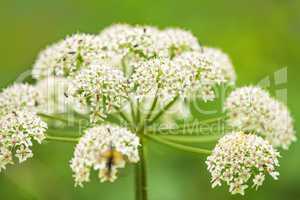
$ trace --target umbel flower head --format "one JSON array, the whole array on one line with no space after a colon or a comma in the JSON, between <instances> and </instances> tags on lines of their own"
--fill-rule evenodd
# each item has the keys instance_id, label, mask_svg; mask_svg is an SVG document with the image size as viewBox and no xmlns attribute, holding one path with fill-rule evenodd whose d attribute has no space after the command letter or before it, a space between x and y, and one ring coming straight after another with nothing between
<instances>
[{"instance_id":1,"label":"umbel flower head","mask_svg":"<svg viewBox=\"0 0 300 200\"><path fill-rule=\"evenodd\" d=\"M157 95L162 97L166 97L171 98L181 93L183 93L185 88L182 81L185 81L184 77L180 75L181 71L180 66L177 66L168 59L162 58L158 58L156 59L152 59L148 61L141 61L134 64L135 71L132 75L129 82L135 93L137 98L151 97Z\"/></svg>"},{"instance_id":2,"label":"umbel flower head","mask_svg":"<svg viewBox=\"0 0 300 200\"><path fill-rule=\"evenodd\" d=\"M200 49L200 45L198 42L198 40L191 32L177 28L168 28L160 32L159 31L158 41L157 39L158 45L157 44L159 51L158 55L163 57L168 56L166 57L172 58L184 52L189 51L199 51Z\"/></svg>"},{"instance_id":3,"label":"umbel flower head","mask_svg":"<svg viewBox=\"0 0 300 200\"><path fill-rule=\"evenodd\" d=\"M34 65L32 73L33 77L40 80L52 75L59 76L68 76L72 75L83 66L86 66L94 62L107 59L107 55L104 55L100 44L97 36L89 34L83 34L79 33L68 37L61 41L57 43L50 46L40 53L37 60Z\"/></svg>"},{"instance_id":4,"label":"umbel flower head","mask_svg":"<svg viewBox=\"0 0 300 200\"><path fill-rule=\"evenodd\" d=\"M31 110L35 111L37 107L43 103L44 103L44 101L40 92L37 88L28 84L25 84L17 83L3 90L0 94L0 116L2 116L11 112L12 111L24 109Z\"/></svg>"},{"instance_id":5,"label":"umbel flower head","mask_svg":"<svg viewBox=\"0 0 300 200\"><path fill-rule=\"evenodd\" d=\"M83 108L86 107L90 108L91 112L91 119L93 123L101 119L106 117L106 115L114 110L114 107L119 107L126 98L128 89L127 82L123 74L123 72L118 69L108 66L100 64L94 64L82 69L74 78L69 89L69 93L72 100L70 101L78 101L77 105Z\"/></svg>"},{"instance_id":6,"label":"umbel flower head","mask_svg":"<svg viewBox=\"0 0 300 200\"><path fill-rule=\"evenodd\" d=\"M32 145L32 139L40 143L45 139L45 132L47 128L47 124L40 119L37 115L31 112L23 110L25 111L14 111L6 115L0 119L0 170L5 169L7 164L13 164L13 154L18 158L20 163L25 161L29 158L33 156L33 154L30 148Z\"/></svg>"},{"instance_id":7,"label":"umbel flower head","mask_svg":"<svg viewBox=\"0 0 300 200\"><path fill-rule=\"evenodd\" d=\"M229 56L219 49L215 48L207 47L202 47L201 50L202 53L204 57L205 57L212 62L215 67L220 70L223 77L227 84L232 85L234 85L236 80L236 76L234 68Z\"/></svg>"},{"instance_id":8,"label":"umbel flower head","mask_svg":"<svg viewBox=\"0 0 300 200\"><path fill-rule=\"evenodd\" d=\"M229 187L229 191L233 194L240 194L244 195L245 190L251 185L256 189L263 184L265 178L265 174L268 174L276 180L280 174L276 171L276 167L279 166L278 160L279 154L269 143L259 136L251 134L245 134L242 132L232 132L221 138L211 154L207 159L206 163L209 171L212 177L212 187L221 186L224 181Z\"/></svg>"},{"instance_id":9,"label":"umbel flower head","mask_svg":"<svg viewBox=\"0 0 300 200\"><path fill-rule=\"evenodd\" d=\"M131 54L136 58L143 58L148 59L157 55L158 51L157 42L159 30L157 28L148 26L131 26L127 24L117 24L109 27L103 30L99 35L99 39L103 47L106 51L113 52L117 55L119 55L122 57L127 56Z\"/></svg>"},{"instance_id":10,"label":"umbel flower head","mask_svg":"<svg viewBox=\"0 0 300 200\"><path fill-rule=\"evenodd\" d=\"M157 94L165 100L173 97L179 95L186 98L190 92L196 90L204 101L215 100L214 86L222 84L233 84L235 81L235 74L231 63L227 55L219 50L200 46L196 37L189 32L181 29L170 28L162 30L149 26L133 26L125 24L116 24L105 29L98 35L76 34L65 39L51 46L41 53L33 68L33 76L37 79L41 79L52 75L59 76L71 76L71 78L76 78L86 76L88 70L91 75L91 65L105 66L115 72L117 68L124 74L121 80L125 79L129 84L131 91L130 95L139 98L150 96ZM105 116L102 110L109 110L104 102L103 108L99 115ZM101 109L96 108L92 113L97 114ZM80 93L91 93L81 88ZM93 68L93 70L102 70L101 67ZM91 86L95 82L87 84ZM90 102L90 96L86 96L87 97ZM93 102L96 98L91 98ZM125 94L121 91L120 95ZM94 71L94 75L98 72ZM81 99L82 102L86 101Z\"/></svg>"},{"instance_id":11,"label":"umbel flower head","mask_svg":"<svg viewBox=\"0 0 300 200\"><path fill-rule=\"evenodd\" d=\"M117 24L109 27L103 30L99 35L100 40L103 45L104 49L112 52L116 52L118 55L127 56L131 54L135 55L137 59L138 58L150 59L154 57L166 57L171 58L185 51L196 51L200 49L200 46L196 37L195 37L188 31L180 29L175 29L171 28L161 31L155 27L149 26L133 26L126 24Z\"/></svg>"},{"instance_id":12,"label":"umbel flower head","mask_svg":"<svg viewBox=\"0 0 300 200\"><path fill-rule=\"evenodd\" d=\"M205 51L203 52L186 52L174 58L175 65L179 65L181 68L181 75L185 78L184 85L186 86L186 90L199 93L201 98L205 101L210 101L215 99L214 86L231 82L231 80L235 78L231 77L227 80L225 74L217 61L206 55ZM221 66L226 69L226 67L232 67L230 66Z\"/></svg>"},{"instance_id":13,"label":"umbel flower head","mask_svg":"<svg viewBox=\"0 0 300 200\"><path fill-rule=\"evenodd\" d=\"M191 92L198 92L203 101L214 100L215 98L214 86L227 83L229 84L233 84L235 80L235 76L232 65L229 62L223 63L215 61L213 54L217 56L221 54L218 50L215 54L213 49L209 49L210 52L204 51L185 52L171 60L167 58L157 58L145 61L141 61L134 64L134 71L129 82L135 90L137 97L143 97L157 95L163 97L172 98L177 95L180 95L187 98ZM222 56L226 56L223 53Z\"/></svg>"},{"instance_id":14,"label":"umbel flower head","mask_svg":"<svg viewBox=\"0 0 300 200\"><path fill-rule=\"evenodd\" d=\"M76 185L82 186L84 182L89 182L90 172L92 169L99 170L99 178L101 182L107 181L112 182L116 180L117 176L117 168L124 168L127 161L128 162L135 163L139 161L138 148L140 144L137 136L126 129L120 127L108 125L103 125L88 129L85 134L80 140L76 147L73 158L71 161L71 167L74 174L75 184Z\"/></svg>"},{"instance_id":15,"label":"umbel flower head","mask_svg":"<svg viewBox=\"0 0 300 200\"><path fill-rule=\"evenodd\" d=\"M45 103L39 106L38 109L41 112L47 114L58 114L65 113L67 112L69 107L68 100L66 96L70 82L67 78L52 76L49 77L44 79L37 82L36 88L40 91L42 97L45 101Z\"/></svg>"},{"instance_id":16,"label":"umbel flower head","mask_svg":"<svg viewBox=\"0 0 300 200\"><path fill-rule=\"evenodd\" d=\"M283 103L279 102L271 97L269 93L258 87L251 87L244 87L237 89L230 94L225 103L225 108L228 114L228 124L233 127L239 129L256 133L261 135L267 140L275 147L281 147L287 149L292 142L296 140L295 132L293 126L293 121L291 116L287 108Z\"/></svg>"}]
</instances>

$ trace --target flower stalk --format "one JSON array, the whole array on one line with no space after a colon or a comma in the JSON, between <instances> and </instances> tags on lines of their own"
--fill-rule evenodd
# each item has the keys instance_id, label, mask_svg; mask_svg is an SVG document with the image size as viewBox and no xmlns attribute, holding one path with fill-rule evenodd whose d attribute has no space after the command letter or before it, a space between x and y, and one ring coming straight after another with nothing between
<instances>
[{"instance_id":1,"label":"flower stalk","mask_svg":"<svg viewBox=\"0 0 300 200\"><path fill-rule=\"evenodd\" d=\"M145 143L143 139L141 139L141 142L142 146L141 146L139 151L140 159L139 163L136 164L135 169L135 190L136 188L135 199L138 200L146 200L148 199L147 192L147 180L146 161L146 150Z\"/></svg>"},{"instance_id":2,"label":"flower stalk","mask_svg":"<svg viewBox=\"0 0 300 200\"><path fill-rule=\"evenodd\" d=\"M150 135L145 135L146 138L155 142L168 146L179 150L188 152L193 153L205 155L210 155L211 153L211 151L210 150L198 148L184 145L176 143L166 140L163 139L159 137Z\"/></svg>"},{"instance_id":3,"label":"flower stalk","mask_svg":"<svg viewBox=\"0 0 300 200\"><path fill-rule=\"evenodd\" d=\"M178 100L179 96L174 97L164 108L163 108L148 122L147 120L146 123L149 127L151 125L159 119L173 104L174 106L174 103Z\"/></svg>"},{"instance_id":4,"label":"flower stalk","mask_svg":"<svg viewBox=\"0 0 300 200\"><path fill-rule=\"evenodd\" d=\"M175 142L186 143L207 143L214 142L221 138L224 135L212 135L194 136L190 136L172 135L159 135L158 137L162 139L163 139Z\"/></svg>"},{"instance_id":5,"label":"flower stalk","mask_svg":"<svg viewBox=\"0 0 300 200\"><path fill-rule=\"evenodd\" d=\"M68 137L58 136L53 136L47 135L46 138L46 140L51 141L62 142L73 143L77 143L79 140L79 138Z\"/></svg>"}]
</instances>

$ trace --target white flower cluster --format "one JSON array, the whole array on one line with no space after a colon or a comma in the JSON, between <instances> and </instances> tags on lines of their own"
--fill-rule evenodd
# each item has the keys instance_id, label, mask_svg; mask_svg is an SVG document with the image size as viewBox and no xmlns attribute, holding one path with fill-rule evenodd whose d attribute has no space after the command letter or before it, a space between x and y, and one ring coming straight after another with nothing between
<instances>
[{"instance_id":1,"label":"white flower cluster","mask_svg":"<svg viewBox=\"0 0 300 200\"><path fill-rule=\"evenodd\" d=\"M67 76L72 75L79 69L84 66L86 66L96 61L105 60L107 57L101 49L100 41L97 36L92 35L88 34L74 34L57 43L50 46L40 53L37 60L34 65L32 73L33 77L40 80L52 75L59 76Z\"/></svg>"},{"instance_id":2,"label":"white flower cluster","mask_svg":"<svg viewBox=\"0 0 300 200\"><path fill-rule=\"evenodd\" d=\"M267 140L275 147L281 147L287 149L292 142L296 140L295 132L293 126L293 121L291 116L287 108L283 103L279 102L271 97L269 93L258 87L244 87L237 89L230 94L225 103L225 109L228 115L228 124L234 128L240 129L244 131L253 132L261 135Z\"/></svg>"},{"instance_id":3,"label":"white flower cluster","mask_svg":"<svg viewBox=\"0 0 300 200\"><path fill-rule=\"evenodd\" d=\"M73 159L71 161L71 168L74 173L75 184L83 187L83 183L89 181L90 173L91 169L99 170L99 178L101 182L108 181L112 182L116 180L117 176L117 168L125 168L126 161L133 163L139 162L138 148L140 144L139 139L136 135L128 131L127 129L109 125L102 125L87 130L85 135L81 138L75 150Z\"/></svg>"},{"instance_id":4,"label":"white flower cluster","mask_svg":"<svg viewBox=\"0 0 300 200\"><path fill-rule=\"evenodd\" d=\"M13 164L13 153L19 160L19 162L22 162L33 156L30 146L32 146L32 138L40 143L45 137L44 133L47 128L47 124L42 121L35 113L38 109L38 107L44 104L45 100L39 90L34 86L27 84L17 83L3 90L0 94L0 171L5 168L7 164Z\"/></svg>"},{"instance_id":5,"label":"white flower cluster","mask_svg":"<svg viewBox=\"0 0 300 200\"><path fill-rule=\"evenodd\" d=\"M116 105L120 105L120 100L129 95L138 98L142 98L156 94L160 96L163 101L178 95L186 98L191 91L197 89L198 93L204 101L215 99L214 86L220 84L231 84L235 82L235 74L231 63L229 59L224 53L219 50L210 48L201 48L196 38L188 31L170 28L163 30L149 26L133 26L125 24L116 24L105 29L97 35L76 34L65 39L53 45L41 52L38 59L35 64L32 72L34 77L39 80L51 76L69 77L74 82L69 86L72 98L71 102L84 111L87 105L92 111L92 118L104 117L111 111L112 103Z\"/></svg>"},{"instance_id":6,"label":"white flower cluster","mask_svg":"<svg viewBox=\"0 0 300 200\"><path fill-rule=\"evenodd\" d=\"M166 57L171 58L185 51L196 51L200 50L200 46L196 37L195 37L188 31L180 29L176 29L169 28L165 30L161 31L155 27L149 26L132 26L125 24L117 24L109 27L105 29L100 33L99 37L102 44L106 50L110 51L122 56L125 56L132 53L141 58L149 59L155 57Z\"/></svg>"},{"instance_id":7,"label":"white flower cluster","mask_svg":"<svg viewBox=\"0 0 300 200\"><path fill-rule=\"evenodd\" d=\"M38 106L44 103L44 100L39 90L35 87L28 84L25 84L17 83L3 90L0 94L0 116L6 115L12 111L25 109L33 111L35 111Z\"/></svg>"},{"instance_id":8,"label":"white flower cluster","mask_svg":"<svg viewBox=\"0 0 300 200\"><path fill-rule=\"evenodd\" d=\"M235 82L235 75L233 72L233 68L228 59L226 61L228 62L221 62L214 60L214 56L226 57L219 50L215 50L206 48L202 51L185 52L171 60L166 58L158 58L139 62L134 65L135 71L132 75L130 82L136 90L138 97L142 96L151 95L158 93L159 96L165 96L172 97L179 95L187 96L190 91L197 91L202 99L206 101L215 99L214 86L227 83L229 84Z\"/></svg>"},{"instance_id":9,"label":"white flower cluster","mask_svg":"<svg viewBox=\"0 0 300 200\"><path fill-rule=\"evenodd\" d=\"M219 65L217 65L215 61L209 58L205 53L199 52L186 52L179 56L174 59L174 62L181 67L181 74L185 80L185 84L188 90L192 90L194 92L198 92L201 98L205 101L214 100L215 98L214 86L219 85L223 83L229 83L230 80L225 80L225 75L222 71Z\"/></svg>"},{"instance_id":10,"label":"white flower cluster","mask_svg":"<svg viewBox=\"0 0 300 200\"><path fill-rule=\"evenodd\" d=\"M197 39L191 32L187 31L177 28L169 28L165 30L164 30L159 33L158 40L158 49L160 50L158 54L159 56L163 56L163 57L167 55L168 57L172 58L184 52L189 51L198 51L201 49Z\"/></svg>"},{"instance_id":11,"label":"white flower cluster","mask_svg":"<svg viewBox=\"0 0 300 200\"><path fill-rule=\"evenodd\" d=\"M276 180L280 174L276 171L276 167L279 166L278 160L279 154L269 143L262 138L258 136L250 134L245 134L242 132L232 132L220 139L213 151L211 156L208 157L206 163L211 174L212 178L212 187L221 186L222 182L225 182L229 187L229 191L233 194L240 194L244 195L244 191L249 187L248 185L252 183L252 187L257 188L263 184L265 178L265 174L271 175Z\"/></svg>"},{"instance_id":12,"label":"white flower cluster","mask_svg":"<svg viewBox=\"0 0 300 200\"><path fill-rule=\"evenodd\" d=\"M201 50L202 53L204 57L211 61L216 68L221 71L222 75L228 84L234 85L236 80L236 76L234 68L232 63L230 59L227 54L226 54L219 49L208 47L203 47Z\"/></svg>"},{"instance_id":13,"label":"white flower cluster","mask_svg":"<svg viewBox=\"0 0 300 200\"><path fill-rule=\"evenodd\" d=\"M73 100L73 102L77 101L79 106L83 108L86 107L90 107L92 119L91 117L92 122L95 122L102 118L105 118L107 114L113 111L115 107L119 107L126 98L128 90L127 82L122 72L118 69L108 66L100 64L93 64L88 67L81 70L74 78L69 89L69 93Z\"/></svg>"},{"instance_id":14,"label":"white flower cluster","mask_svg":"<svg viewBox=\"0 0 300 200\"><path fill-rule=\"evenodd\" d=\"M150 58L157 55L158 51L157 42L159 30L154 27L146 26L132 26L125 24L116 24L118 25L113 25L105 29L99 34L99 38L102 44L107 51L113 52L117 55L119 55L122 57L126 56L131 53L141 58Z\"/></svg>"},{"instance_id":15,"label":"white flower cluster","mask_svg":"<svg viewBox=\"0 0 300 200\"><path fill-rule=\"evenodd\" d=\"M168 59L151 59L151 60L139 62L134 65L135 71L132 75L130 81L129 81L135 93L137 98L141 98L149 96L153 96L157 95L163 97L173 97L183 92L184 86L184 79L181 73L182 73L180 67L176 65Z\"/></svg>"},{"instance_id":16,"label":"white flower cluster","mask_svg":"<svg viewBox=\"0 0 300 200\"><path fill-rule=\"evenodd\" d=\"M5 169L7 164L13 164L13 154L18 158L20 163L24 161L33 156L33 154L30 148L32 145L32 140L36 140L40 144L45 137L44 133L47 128L47 124L42 121L36 114L23 110L25 111L14 111L0 118L0 170Z\"/></svg>"}]
</instances>

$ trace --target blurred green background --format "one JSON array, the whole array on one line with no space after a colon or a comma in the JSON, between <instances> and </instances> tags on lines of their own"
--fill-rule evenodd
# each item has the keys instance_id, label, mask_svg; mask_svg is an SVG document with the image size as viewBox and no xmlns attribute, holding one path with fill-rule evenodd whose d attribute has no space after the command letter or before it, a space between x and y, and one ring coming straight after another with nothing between
<instances>
[{"instance_id":1,"label":"blurred green background","mask_svg":"<svg viewBox=\"0 0 300 200\"><path fill-rule=\"evenodd\" d=\"M92 1L84 0L53 0L49 1L29 0L0 0L0 18L1 22L0 41L0 86L5 87L14 81L18 75L31 67L39 51L47 45L60 39L67 35L78 31L96 33L104 27L117 22L123 22L155 25L163 28L169 26L176 26L189 29L198 37L201 44L220 47L231 56L238 75L238 85L255 84L268 76L271 81L272 90L287 88L288 94L288 104L296 122L300 123L299 87L300 59L300 0L255 0L247 1L237 0L225 1L202 0L168 1L160 0L145 1L125 0L121 1L113 0L96 0ZM263 187L256 192L248 189L245 197L237 196L231 196L227 191L227 187L211 190L209 176L205 168L204 157L183 153L151 143L148 154L149 186L150 200L189 200L212 199L271 199L275 200L288 199L300 199L300 146L299 142L292 145L289 151L282 152L280 171L281 175L279 181L274 181L268 178ZM119 180L113 184L100 184L95 177L82 189L73 187L72 175L68 163L72 155L73 144L48 143L43 145L35 146L35 157L21 165L9 166L8 170L0 173L0 199L6 200L15 199L55 199L59 200L80 199L131 200L134 196L132 166L124 170ZM274 84L274 73L283 67L288 67L288 81L279 85ZM300 127L295 123L298 133Z\"/></svg>"}]
</instances>

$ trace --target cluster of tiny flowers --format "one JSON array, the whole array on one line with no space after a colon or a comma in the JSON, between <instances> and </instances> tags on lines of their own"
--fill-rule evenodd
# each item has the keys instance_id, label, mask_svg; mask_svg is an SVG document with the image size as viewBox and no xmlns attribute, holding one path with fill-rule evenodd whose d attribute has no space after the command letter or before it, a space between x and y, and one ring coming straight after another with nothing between
<instances>
[{"instance_id":1,"label":"cluster of tiny flowers","mask_svg":"<svg viewBox=\"0 0 300 200\"><path fill-rule=\"evenodd\" d=\"M183 92L184 88L184 83L185 79L182 75L181 67L177 65L173 65L174 63L168 59L160 59L152 59L147 61L143 61L139 62L134 65L135 71L132 75L129 81L135 93L137 98L142 98L148 96L156 96L154 95L161 96L167 98L171 98Z\"/></svg>"},{"instance_id":2,"label":"cluster of tiny flowers","mask_svg":"<svg viewBox=\"0 0 300 200\"><path fill-rule=\"evenodd\" d=\"M215 99L214 86L224 83L233 83L235 80L235 74L230 74L233 69L232 65L223 65L219 62L215 61L211 55L214 53L209 53L198 51L191 52L185 52L171 60L166 58L157 58L146 61L137 62L134 66L135 70L131 77L130 82L136 90L137 97L158 94L156 95L162 96L173 97L180 94L180 95L187 96L190 91L197 91L202 99L206 101ZM211 48L210 51L214 51Z\"/></svg>"},{"instance_id":3,"label":"cluster of tiny flowers","mask_svg":"<svg viewBox=\"0 0 300 200\"><path fill-rule=\"evenodd\" d=\"M88 129L85 134L80 140L76 147L73 158L71 161L71 168L74 174L75 184L83 187L83 182L88 182L90 178L90 172L92 169L99 170L99 178L101 182L107 181L112 182L116 180L117 176L118 168L124 168L127 161L133 163L139 162L138 148L140 144L139 139L136 135L128 131L127 129L115 126L107 125L103 125Z\"/></svg>"},{"instance_id":4,"label":"cluster of tiny flowers","mask_svg":"<svg viewBox=\"0 0 300 200\"><path fill-rule=\"evenodd\" d=\"M108 59L109 55L106 54L102 51L99 39L97 36L89 34L74 34L57 43L50 46L40 53L37 60L34 65L32 73L33 77L37 79L42 79L52 75L59 76L69 76L74 74L77 70L94 62Z\"/></svg>"},{"instance_id":5,"label":"cluster of tiny flowers","mask_svg":"<svg viewBox=\"0 0 300 200\"><path fill-rule=\"evenodd\" d=\"M201 49L197 39L191 32L176 28L169 28L165 30L164 30L159 33L158 39L158 45L157 45L159 50L160 50L157 55L165 57L167 53L167 56L172 58L186 51L198 51Z\"/></svg>"},{"instance_id":6,"label":"cluster of tiny flowers","mask_svg":"<svg viewBox=\"0 0 300 200\"><path fill-rule=\"evenodd\" d=\"M110 71L99 67L90 67L95 65L110 66L113 73L117 69L122 70L127 81L128 90L130 90L136 98L142 98L148 96L159 95L164 100L172 98L178 95L186 97L192 89L197 89L202 99L206 101L215 99L214 85L224 83L235 83L235 74L231 63L228 57L224 53L219 50L210 48L202 48L199 44L197 38L187 31L181 29L171 28L163 30L150 26L133 26L125 24L116 24L105 29L97 35L76 34L56 44L51 46L41 53L33 69L33 75L37 80L51 75L60 76L66 76L75 79L74 83L80 79L84 79L87 73L92 79L99 72L95 71L93 76L91 70ZM85 104L92 104L92 107L94 115L106 115L105 111L110 110L110 101L115 102L119 105L119 101L114 101L115 97L106 99L101 103L96 103L95 100L98 102L99 95L90 96L91 92L90 88L100 88L93 85L95 81L85 81L82 86L74 84L69 87L75 87L75 96L82 97L75 104L80 105ZM104 84L109 88L114 88L116 84L109 85L111 83ZM117 86L112 95L114 95L116 90L119 92L119 87ZM91 101L91 103L87 103L86 100ZM122 91L119 96L124 94ZM116 77L112 75L109 77ZM100 106L102 110L98 108Z\"/></svg>"},{"instance_id":7,"label":"cluster of tiny flowers","mask_svg":"<svg viewBox=\"0 0 300 200\"><path fill-rule=\"evenodd\" d=\"M225 78L221 71L209 58L205 57L205 55L200 52L186 52L175 58L174 61L177 65L181 66L183 73L182 74L186 80L187 89L198 92L201 98L205 101L207 101L215 99L215 95L213 87L222 83L225 83Z\"/></svg>"},{"instance_id":8,"label":"cluster of tiny flowers","mask_svg":"<svg viewBox=\"0 0 300 200\"><path fill-rule=\"evenodd\" d=\"M67 104L68 102L68 98L67 100L66 94L68 90L70 81L66 78L60 77L51 76L49 77L44 79L37 82L36 88L40 91L41 94L43 99L45 99L45 103L39 106L38 110L43 113L48 114L57 114L66 113L68 110L69 105Z\"/></svg>"},{"instance_id":9,"label":"cluster of tiny flowers","mask_svg":"<svg viewBox=\"0 0 300 200\"><path fill-rule=\"evenodd\" d=\"M205 57L212 62L213 62L214 66L221 71L222 75L228 84L233 85L234 85L236 80L236 76L234 68L232 63L230 59L227 54L226 54L219 49L208 47L202 47L201 51L203 56Z\"/></svg>"},{"instance_id":10,"label":"cluster of tiny flowers","mask_svg":"<svg viewBox=\"0 0 300 200\"><path fill-rule=\"evenodd\" d=\"M269 143L259 136L251 134L245 134L242 132L232 132L221 138L211 154L207 159L206 163L211 174L212 178L212 187L221 186L222 182L225 182L229 187L229 191L233 194L240 194L244 195L245 189L247 189L250 183L256 189L263 184L265 178L265 174L268 174L276 180L280 174L276 171L276 167L279 166L278 160L279 154Z\"/></svg>"},{"instance_id":11,"label":"cluster of tiny flowers","mask_svg":"<svg viewBox=\"0 0 300 200\"><path fill-rule=\"evenodd\" d=\"M122 57L132 54L139 58L150 59L154 57L172 58L186 51L200 51L200 46L196 37L194 37L190 32L181 29L177 29L169 28L161 31L155 27L147 26L132 26L125 24L116 24L118 25L113 25L105 29L101 32L99 36L101 43L106 50L110 52L114 52ZM139 59L133 59L136 60L141 60Z\"/></svg>"},{"instance_id":12,"label":"cluster of tiny flowers","mask_svg":"<svg viewBox=\"0 0 300 200\"><path fill-rule=\"evenodd\" d=\"M75 104L81 107L77 110L84 110L85 106L89 108L91 112L91 121L95 122L102 118L105 118L107 114L113 111L115 107L119 107L126 98L128 89L127 82L123 74L123 72L116 68L100 64L94 64L82 69L74 78L69 88L68 93L72 102L79 102Z\"/></svg>"},{"instance_id":13,"label":"cluster of tiny flowers","mask_svg":"<svg viewBox=\"0 0 300 200\"><path fill-rule=\"evenodd\" d=\"M25 110L23 111L14 111L4 116L0 120L0 170L5 169L7 164L13 164L13 154L18 158L20 163L25 161L29 158L33 156L33 154L30 148L32 145L32 140L36 140L40 144L46 136L44 134L47 128L47 124L45 123L34 113Z\"/></svg>"},{"instance_id":14,"label":"cluster of tiny flowers","mask_svg":"<svg viewBox=\"0 0 300 200\"><path fill-rule=\"evenodd\" d=\"M44 101L40 92L36 87L28 84L26 84L17 83L3 90L0 94L0 116L6 115L12 111L25 109L35 111L38 106L44 103Z\"/></svg>"},{"instance_id":15,"label":"cluster of tiny flowers","mask_svg":"<svg viewBox=\"0 0 300 200\"><path fill-rule=\"evenodd\" d=\"M118 25L113 25L105 29L99 34L99 38L102 44L107 51L114 52L118 55L121 55L122 57L127 56L131 53L139 57L144 58L150 58L157 55L158 50L157 43L158 36L159 30L154 27L146 26L132 26L125 24L116 24Z\"/></svg>"},{"instance_id":16,"label":"cluster of tiny flowers","mask_svg":"<svg viewBox=\"0 0 300 200\"><path fill-rule=\"evenodd\" d=\"M225 103L225 109L228 115L228 124L234 128L240 129L246 131L254 132L263 136L267 140L275 147L281 147L287 149L292 142L296 140L295 132L293 126L293 121L291 116L286 106L280 102L272 98L269 93L258 87L245 87L239 88L232 92L227 99Z\"/></svg>"}]
</instances>

